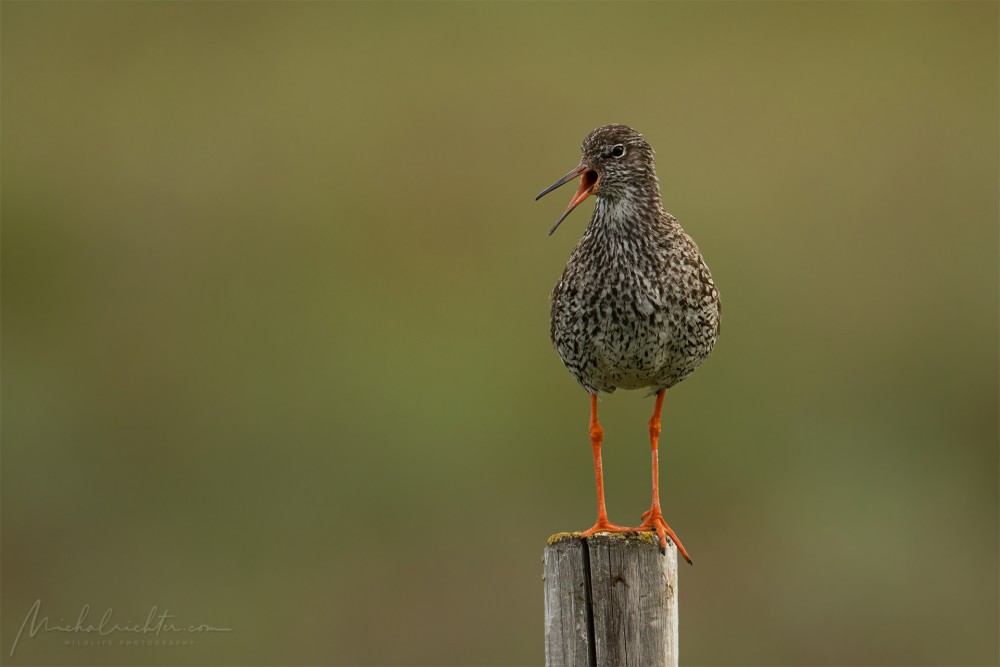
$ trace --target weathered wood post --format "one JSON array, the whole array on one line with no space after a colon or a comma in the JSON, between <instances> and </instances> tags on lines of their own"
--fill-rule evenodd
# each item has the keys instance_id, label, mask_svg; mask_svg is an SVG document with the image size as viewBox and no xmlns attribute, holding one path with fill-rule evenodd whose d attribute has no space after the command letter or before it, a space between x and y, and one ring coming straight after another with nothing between
<instances>
[{"instance_id":1,"label":"weathered wood post","mask_svg":"<svg viewBox=\"0 0 1000 667\"><path fill-rule=\"evenodd\" d=\"M645 533L598 534L582 541L577 533L561 533L551 537L544 553L546 667L677 667L678 661L677 551L668 539L666 555L660 553L655 534Z\"/></svg>"}]
</instances>

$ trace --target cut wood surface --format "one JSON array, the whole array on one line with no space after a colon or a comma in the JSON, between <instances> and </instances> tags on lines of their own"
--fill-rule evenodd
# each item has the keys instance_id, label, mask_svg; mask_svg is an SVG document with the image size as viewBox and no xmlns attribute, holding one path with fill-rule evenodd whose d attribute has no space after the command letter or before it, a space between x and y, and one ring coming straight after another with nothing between
<instances>
[{"instance_id":1,"label":"cut wood surface","mask_svg":"<svg viewBox=\"0 0 1000 667\"><path fill-rule=\"evenodd\" d=\"M654 533L599 534L582 541L578 534L564 533L551 537L544 553L546 664L550 667L675 667L678 663L677 557L675 546L668 539L666 555L660 553Z\"/></svg>"}]
</instances>

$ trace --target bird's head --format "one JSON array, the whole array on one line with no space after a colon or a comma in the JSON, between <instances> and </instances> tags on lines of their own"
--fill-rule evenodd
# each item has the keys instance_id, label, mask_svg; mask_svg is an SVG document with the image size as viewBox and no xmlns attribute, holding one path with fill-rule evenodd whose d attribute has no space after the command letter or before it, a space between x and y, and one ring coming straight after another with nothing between
<instances>
[{"instance_id":1,"label":"bird's head","mask_svg":"<svg viewBox=\"0 0 1000 667\"><path fill-rule=\"evenodd\" d=\"M562 178L544 190L536 197L536 201L553 190L577 177L581 177L579 188L567 208L549 232L550 236L572 210L590 195L611 199L632 197L644 194L660 196L654 168L653 150L641 134L627 125L614 124L600 127L590 132L582 143L582 162Z\"/></svg>"}]
</instances>

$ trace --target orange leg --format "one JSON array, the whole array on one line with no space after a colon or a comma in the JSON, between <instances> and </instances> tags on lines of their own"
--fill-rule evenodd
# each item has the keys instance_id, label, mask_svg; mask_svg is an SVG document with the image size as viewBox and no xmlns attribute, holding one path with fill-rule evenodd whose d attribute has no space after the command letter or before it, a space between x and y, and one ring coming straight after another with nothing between
<instances>
[{"instance_id":1,"label":"orange leg","mask_svg":"<svg viewBox=\"0 0 1000 667\"><path fill-rule=\"evenodd\" d=\"M658 441L661 430L661 414L665 390L660 390L657 395L653 414L649 422L649 429L652 453L652 504L650 509L641 516L645 520L636 530L644 531L653 530L657 533L661 550L665 552L667 534L669 536L687 562L692 563L690 557L672 529L666 524L661 511L659 498L658 447Z\"/></svg>"},{"instance_id":2,"label":"orange leg","mask_svg":"<svg viewBox=\"0 0 1000 667\"><path fill-rule=\"evenodd\" d=\"M598 516L595 525L582 533L580 537L586 537L601 532L627 532L635 529L613 525L608 521L607 512L605 507L601 449L604 432L598 420L597 403L597 394L591 394L591 410L590 433L592 446L598 506Z\"/></svg>"}]
</instances>

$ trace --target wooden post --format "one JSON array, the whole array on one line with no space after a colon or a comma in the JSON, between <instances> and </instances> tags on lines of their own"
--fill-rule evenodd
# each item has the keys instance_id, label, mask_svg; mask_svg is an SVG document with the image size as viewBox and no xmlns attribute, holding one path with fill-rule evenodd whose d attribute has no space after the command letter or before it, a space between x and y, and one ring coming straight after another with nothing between
<instances>
[{"instance_id":1,"label":"wooden post","mask_svg":"<svg viewBox=\"0 0 1000 667\"><path fill-rule=\"evenodd\" d=\"M677 553L675 546L668 539L666 555L661 554L654 533L631 533L599 534L583 540L575 533L561 533L551 537L544 553L546 667L677 667L678 661Z\"/></svg>"}]
</instances>

